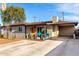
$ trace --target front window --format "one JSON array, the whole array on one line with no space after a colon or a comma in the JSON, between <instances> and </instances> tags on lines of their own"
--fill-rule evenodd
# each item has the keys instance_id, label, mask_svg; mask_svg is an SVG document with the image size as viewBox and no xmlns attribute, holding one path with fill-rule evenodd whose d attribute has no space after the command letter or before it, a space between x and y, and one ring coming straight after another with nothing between
<instances>
[{"instance_id":1,"label":"front window","mask_svg":"<svg viewBox=\"0 0 79 59\"><path fill-rule=\"evenodd\" d=\"M22 27L19 27L19 32L22 32Z\"/></svg>"}]
</instances>

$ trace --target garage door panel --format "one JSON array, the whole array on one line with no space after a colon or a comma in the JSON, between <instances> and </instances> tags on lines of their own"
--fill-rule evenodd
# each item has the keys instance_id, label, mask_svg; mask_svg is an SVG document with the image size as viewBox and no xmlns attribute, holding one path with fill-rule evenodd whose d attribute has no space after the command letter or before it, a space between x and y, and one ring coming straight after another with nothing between
<instances>
[{"instance_id":1,"label":"garage door panel","mask_svg":"<svg viewBox=\"0 0 79 59\"><path fill-rule=\"evenodd\" d=\"M69 36L73 35L74 31L74 26L62 26L64 27L60 27L60 34L58 35L63 36Z\"/></svg>"}]
</instances>

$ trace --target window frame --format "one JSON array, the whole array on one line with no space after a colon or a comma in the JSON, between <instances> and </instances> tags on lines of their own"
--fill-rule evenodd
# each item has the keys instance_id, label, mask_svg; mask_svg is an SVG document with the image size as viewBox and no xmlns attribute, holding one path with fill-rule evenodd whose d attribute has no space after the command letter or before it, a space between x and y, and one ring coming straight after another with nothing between
<instances>
[{"instance_id":1,"label":"window frame","mask_svg":"<svg viewBox=\"0 0 79 59\"><path fill-rule=\"evenodd\" d=\"M22 26L19 26L18 29L19 33L20 32L24 31L22 30Z\"/></svg>"}]
</instances>

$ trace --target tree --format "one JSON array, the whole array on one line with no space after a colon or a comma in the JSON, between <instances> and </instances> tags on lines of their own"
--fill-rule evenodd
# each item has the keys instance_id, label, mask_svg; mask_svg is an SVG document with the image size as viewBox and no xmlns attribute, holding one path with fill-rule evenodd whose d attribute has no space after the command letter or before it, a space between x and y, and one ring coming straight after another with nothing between
<instances>
[{"instance_id":1,"label":"tree","mask_svg":"<svg viewBox=\"0 0 79 59\"><path fill-rule=\"evenodd\" d=\"M10 6L11 7L7 7L7 8L4 12L3 10L2 17L2 21L3 23L7 23L11 24L13 21L16 22L20 22L25 21L26 17L25 16L24 9L20 7L16 7Z\"/></svg>"},{"instance_id":2,"label":"tree","mask_svg":"<svg viewBox=\"0 0 79 59\"><path fill-rule=\"evenodd\" d=\"M2 12L2 19L3 25L7 24L7 26L11 24L12 24L12 22L16 23L17 22L21 22L25 21L26 17L25 16L24 9L20 7L19 7L9 6L11 7L7 7L5 11ZM8 33L10 27L7 27L7 32ZM8 38L8 34L7 34L7 38Z\"/></svg>"}]
</instances>

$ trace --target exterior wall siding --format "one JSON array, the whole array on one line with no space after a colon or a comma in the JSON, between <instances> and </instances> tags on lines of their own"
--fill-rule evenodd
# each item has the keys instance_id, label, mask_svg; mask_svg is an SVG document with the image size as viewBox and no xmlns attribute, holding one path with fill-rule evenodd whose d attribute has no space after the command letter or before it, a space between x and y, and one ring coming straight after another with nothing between
<instances>
[{"instance_id":1,"label":"exterior wall siding","mask_svg":"<svg viewBox=\"0 0 79 59\"><path fill-rule=\"evenodd\" d=\"M7 31L5 29L3 32L3 37L6 38L7 38Z\"/></svg>"},{"instance_id":2,"label":"exterior wall siding","mask_svg":"<svg viewBox=\"0 0 79 59\"><path fill-rule=\"evenodd\" d=\"M15 26L17 27L12 27L12 31L10 31L8 31L8 39L16 39L14 38L19 39L24 39L25 37L25 26L21 26L19 27L22 27L22 31L20 32L19 33L18 28L19 26ZM3 33L4 38L7 38L7 31L4 31L4 35ZM12 32L15 31L17 32Z\"/></svg>"},{"instance_id":3,"label":"exterior wall siding","mask_svg":"<svg viewBox=\"0 0 79 59\"><path fill-rule=\"evenodd\" d=\"M52 31L53 29L52 36L53 37L58 37L59 35L59 27L56 25L54 25Z\"/></svg>"},{"instance_id":4,"label":"exterior wall siding","mask_svg":"<svg viewBox=\"0 0 79 59\"><path fill-rule=\"evenodd\" d=\"M53 25L55 26L47 26L47 32L49 33L49 37L58 37L59 35L59 29L57 25ZM55 32L54 30L55 28Z\"/></svg>"}]
</instances>

